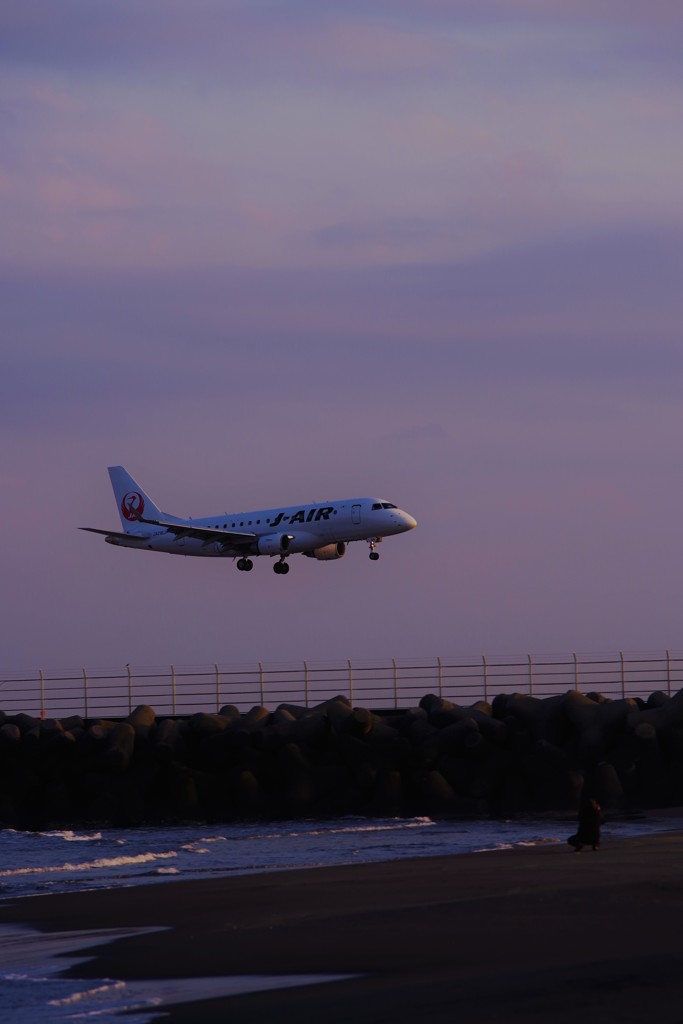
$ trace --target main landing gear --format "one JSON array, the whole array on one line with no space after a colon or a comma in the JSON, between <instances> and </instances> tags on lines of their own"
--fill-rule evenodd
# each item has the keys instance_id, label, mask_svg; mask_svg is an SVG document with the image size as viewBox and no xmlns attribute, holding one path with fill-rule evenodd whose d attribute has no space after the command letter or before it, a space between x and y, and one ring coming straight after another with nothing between
<instances>
[{"instance_id":1,"label":"main landing gear","mask_svg":"<svg viewBox=\"0 0 683 1024\"><path fill-rule=\"evenodd\" d=\"M380 542L381 538L375 538L367 541L370 547L370 552L369 556L370 560L377 561L379 558L379 553L375 550L376 544Z\"/></svg>"},{"instance_id":2,"label":"main landing gear","mask_svg":"<svg viewBox=\"0 0 683 1024\"><path fill-rule=\"evenodd\" d=\"M237 561L236 565L238 570L243 572L247 572L253 570L254 564L250 558L244 557L240 557ZM275 573L280 574L288 574L290 566L282 559L275 563L273 567Z\"/></svg>"}]
</instances>

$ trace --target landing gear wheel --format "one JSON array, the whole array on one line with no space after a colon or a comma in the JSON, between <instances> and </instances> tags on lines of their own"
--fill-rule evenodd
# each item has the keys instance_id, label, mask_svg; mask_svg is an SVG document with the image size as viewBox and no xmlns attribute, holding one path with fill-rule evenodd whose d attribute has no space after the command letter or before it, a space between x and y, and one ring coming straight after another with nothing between
<instances>
[{"instance_id":1,"label":"landing gear wheel","mask_svg":"<svg viewBox=\"0 0 683 1024\"><path fill-rule=\"evenodd\" d=\"M273 571L277 574L287 574L289 571L289 566L286 562L282 561L283 562L277 562L273 567Z\"/></svg>"},{"instance_id":2,"label":"landing gear wheel","mask_svg":"<svg viewBox=\"0 0 683 1024\"><path fill-rule=\"evenodd\" d=\"M237 560L237 569L240 571L251 571L253 568L253 563L251 559L242 557Z\"/></svg>"},{"instance_id":3,"label":"landing gear wheel","mask_svg":"<svg viewBox=\"0 0 683 1024\"><path fill-rule=\"evenodd\" d=\"M369 555L370 560L376 561L379 560L379 553L375 551L371 551Z\"/></svg>"}]
</instances>

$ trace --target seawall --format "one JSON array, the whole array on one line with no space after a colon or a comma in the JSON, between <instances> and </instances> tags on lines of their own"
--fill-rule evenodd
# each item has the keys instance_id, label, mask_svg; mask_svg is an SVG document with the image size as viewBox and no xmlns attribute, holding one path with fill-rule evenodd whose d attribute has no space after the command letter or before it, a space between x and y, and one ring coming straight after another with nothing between
<instances>
[{"instance_id":1,"label":"seawall","mask_svg":"<svg viewBox=\"0 0 683 1024\"><path fill-rule=\"evenodd\" d=\"M417 707L380 715L338 696L310 709L284 703L274 710L256 706L244 715L228 704L217 714L200 713L184 718L157 718L154 709L142 704L124 721L38 718L0 713L0 826L38 828L83 825L150 825L170 822L338 816L342 815L471 817L576 812L582 792L595 796L608 811L683 805L683 689L672 697L657 691L647 699L613 699L573 691L543 699L514 693L464 707L427 693Z\"/></svg>"}]
</instances>

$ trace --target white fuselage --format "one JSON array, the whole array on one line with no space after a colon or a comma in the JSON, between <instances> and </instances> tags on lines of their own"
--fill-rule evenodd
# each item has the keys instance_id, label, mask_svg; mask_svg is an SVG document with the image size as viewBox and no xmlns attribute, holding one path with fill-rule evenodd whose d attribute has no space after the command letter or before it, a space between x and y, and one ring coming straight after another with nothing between
<instances>
[{"instance_id":1,"label":"white fuselage","mask_svg":"<svg viewBox=\"0 0 683 1024\"><path fill-rule=\"evenodd\" d=\"M165 526L136 523L125 539L119 534L108 539L112 544L182 555L235 557L247 552L251 554L308 553L335 544L343 544L361 540L379 539L411 530L417 524L413 517L387 502L371 498L358 498L301 506L297 506L192 519L171 518L175 527L186 525L189 530L211 531L211 535L201 539L170 531ZM234 533L253 534L255 539L248 543L233 544L229 536ZM264 550L264 542L270 539L273 543L272 550ZM287 538L284 548L280 538Z\"/></svg>"}]
</instances>

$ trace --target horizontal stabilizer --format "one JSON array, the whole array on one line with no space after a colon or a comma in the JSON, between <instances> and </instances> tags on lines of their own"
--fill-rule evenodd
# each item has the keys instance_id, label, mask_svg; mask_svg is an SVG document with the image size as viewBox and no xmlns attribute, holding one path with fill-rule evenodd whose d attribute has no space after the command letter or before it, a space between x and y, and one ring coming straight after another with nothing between
<instances>
[{"instance_id":1,"label":"horizontal stabilizer","mask_svg":"<svg viewBox=\"0 0 683 1024\"><path fill-rule=\"evenodd\" d=\"M128 541L146 541L150 538L146 536L136 535L132 533L125 533L116 531L99 529L98 528L80 527L81 530Z\"/></svg>"}]
</instances>

